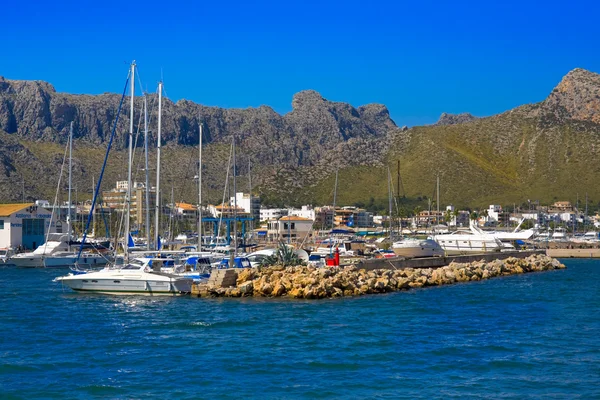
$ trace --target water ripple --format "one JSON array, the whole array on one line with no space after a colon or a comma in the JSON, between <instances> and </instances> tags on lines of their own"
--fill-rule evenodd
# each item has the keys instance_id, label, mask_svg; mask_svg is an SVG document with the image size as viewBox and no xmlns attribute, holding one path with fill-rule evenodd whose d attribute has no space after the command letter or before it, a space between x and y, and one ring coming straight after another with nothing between
<instances>
[{"instance_id":1,"label":"water ripple","mask_svg":"<svg viewBox=\"0 0 600 400\"><path fill-rule=\"evenodd\" d=\"M0 268L0 392L3 398L124 398L267 398L271 399L319 398L368 398L387 399L410 398L600 398L600 261L566 260L568 270L515 276L480 282L381 295L316 301L281 299L212 299L120 297L74 294L51 282L60 271L42 270L22 270L10 267Z\"/></svg>"}]
</instances>

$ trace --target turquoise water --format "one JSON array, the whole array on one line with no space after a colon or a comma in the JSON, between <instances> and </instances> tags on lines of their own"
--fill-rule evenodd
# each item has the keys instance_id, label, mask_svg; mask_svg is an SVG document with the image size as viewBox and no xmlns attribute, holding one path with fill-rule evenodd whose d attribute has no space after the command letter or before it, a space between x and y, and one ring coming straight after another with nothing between
<instances>
[{"instance_id":1,"label":"turquoise water","mask_svg":"<svg viewBox=\"0 0 600 400\"><path fill-rule=\"evenodd\" d=\"M51 281L60 271L0 268L0 393L2 398L308 398L479 398L483 397L524 398L600 398L600 261L566 260L567 270L507 277L487 281L365 297L315 301L271 299L219 299L115 297L74 293Z\"/></svg>"}]
</instances>

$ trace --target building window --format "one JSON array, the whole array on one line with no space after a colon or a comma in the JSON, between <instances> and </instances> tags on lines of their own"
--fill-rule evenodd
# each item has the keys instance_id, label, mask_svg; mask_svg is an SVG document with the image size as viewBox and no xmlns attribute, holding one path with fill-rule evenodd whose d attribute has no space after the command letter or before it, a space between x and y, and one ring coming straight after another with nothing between
<instances>
[{"instance_id":1,"label":"building window","mask_svg":"<svg viewBox=\"0 0 600 400\"><path fill-rule=\"evenodd\" d=\"M4 228L4 220L0 220L0 230L3 230Z\"/></svg>"},{"instance_id":2,"label":"building window","mask_svg":"<svg viewBox=\"0 0 600 400\"><path fill-rule=\"evenodd\" d=\"M44 236L44 219L23 219L23 235L34 236Z\"/></svg>"}]
</instances>

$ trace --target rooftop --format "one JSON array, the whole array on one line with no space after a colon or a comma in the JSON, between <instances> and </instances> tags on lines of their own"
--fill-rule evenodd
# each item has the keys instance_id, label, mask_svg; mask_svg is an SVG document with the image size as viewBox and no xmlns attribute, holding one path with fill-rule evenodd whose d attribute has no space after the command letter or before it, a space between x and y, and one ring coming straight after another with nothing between
<instances>
[{"instance_id":1,"label":"rooftop","mask_svg":"<svg viewBox=\"0 0 600 400\"><path fill-rule=\"evenodd\" d=\"M0 204L0 217L7 217L14 213L23 209L34 205L34 203L17 203L13 204Z\"/></svg>"},{"instance_id":2,"label":"rooftop","mask_svg":"<svg viewBox=\"0 0 600 400\"><path fill-rule=\"evenodd\" d=\"M175 203L176 207L180 208L185 211L197 211L197 207L194 205L188 203L184 203L183 202L179 203Z\"/></svg>"},{"instance_id":3,"label":"rooftop","mask_svg":"<svg viewBox=\"0 0 600 400\"><path fill-rule=\"evenodd\" d=\"M312 220L307 218L296 216L284 216L279 219L279 221L308 221L312 222Z\"/></svg>"}]
</instances>

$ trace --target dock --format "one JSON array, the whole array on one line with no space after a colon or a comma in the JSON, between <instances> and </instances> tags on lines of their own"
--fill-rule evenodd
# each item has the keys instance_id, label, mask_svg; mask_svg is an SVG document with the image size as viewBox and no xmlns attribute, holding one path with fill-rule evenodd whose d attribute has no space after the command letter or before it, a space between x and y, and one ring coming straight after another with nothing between
<instances>
[{"instance_id":1,"label":"dock","mask_svg":"<svg viewBox=\"0 0 600 400\"><path fill-rule=\"evenodd\" d=\"M550 248L546 250L546 254L551 257L556 258L600 258L600 248Z\"/></svg>"}]
</instances>

